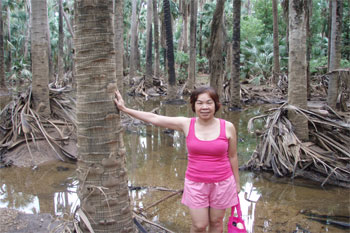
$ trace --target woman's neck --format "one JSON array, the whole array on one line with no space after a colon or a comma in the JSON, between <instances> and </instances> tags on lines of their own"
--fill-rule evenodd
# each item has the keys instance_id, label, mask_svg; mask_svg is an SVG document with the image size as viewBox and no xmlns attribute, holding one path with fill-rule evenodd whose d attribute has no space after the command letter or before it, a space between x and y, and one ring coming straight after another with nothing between
<instances>
[{"instance_id":1,"label":"woman's neck","mask_svg":"<svg viewBox=\"0 0 350 233\"><path fill-rule=\"evenodd\" d=\"M204 119L197 117L197 122L202 125L205 126L213 124L216 122L216 118L214 117L208 119Z\"/></svg>"}]
</instances>

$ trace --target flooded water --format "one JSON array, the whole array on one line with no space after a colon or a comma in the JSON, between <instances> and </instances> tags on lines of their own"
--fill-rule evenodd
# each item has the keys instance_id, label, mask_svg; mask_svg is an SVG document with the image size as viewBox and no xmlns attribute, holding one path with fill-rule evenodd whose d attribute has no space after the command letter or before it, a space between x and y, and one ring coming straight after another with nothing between
<instances>
[{"instance_id":1,"label":"flooded water","mask_svg":"<svg viewBox=\"0 0 350 233\"><path fill-rule=\"evenodd\" d=\"M257 174L246 171L240 171L241 189L240 197L243 216L248 232L349 232L349 230L332 225L335 221L349 223L350 209L350 190L334 187L326 187L322 189L318 184L303 180L278 179L270 174ZM134 209L146 209L147 217L153 221L175 232L189 232L190 226L190 218L188 210L181 203L181 194L176 195L152 207L151 205L173 192L167 191L160 191L159 187L174 190L179 190L183 188L184 176L187 164L185 138L182 134L151 126L142 125L139 121L124 119L127 124L124 139L127 150L129 185L135 188L130 192ZM75 164L55 162L33 170L29 168L6 168L0 169L0 207L14 208L29 213L48 213L59 216L72 211L79 202L76 193L77 181L75 175ZM239 164L241 165L248 160L256 145L256 137L247 133L247 123L250 118L261 114L267 106L257 106L238 112L228 112L224 106L217 116L235 123L238 133L238 141ZM128 106L149 111L156 109L158 113L170 116L194 116L188 105L166 105L160 100L145 101L129 98ZM225 224L230 214L228 210L225 219Z\"/></svg>"}]
</instances>

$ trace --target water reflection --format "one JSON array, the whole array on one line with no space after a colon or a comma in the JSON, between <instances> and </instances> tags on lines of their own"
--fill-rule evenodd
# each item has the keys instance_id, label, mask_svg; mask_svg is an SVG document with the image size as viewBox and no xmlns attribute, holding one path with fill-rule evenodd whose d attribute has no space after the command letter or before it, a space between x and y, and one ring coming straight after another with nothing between
<instances>
[{"instance_id":1,"label":"water reflection","mask_svg":"<svg viewBox=\"0 0 350 233\"><path fill-rule=\"evenodd\" d=\"M248 232L297 232L303 228L313 232L348 232L348 229L340 229L330 225L324 225L305 216L301 211L312 211L319 214L350 216L350 190L331 187L320 189L318 184L313 184L309 181L282 179L278 179L268 174L255 174L251 172L240 171L242 190L240 196L242 212ZM165 187L169 189L178 190L183 188L183 182L187 163L185 141L185 137L180 133L125 119L127 126L124 135L124 139L127 152L127 163L130 186L140 188L130 191L133 209L146 208L171 193L168 191L159 191L154 187ZM40 167L36 170L13 168L0 169L0 207L15 208L30 213L49 213L55 215L61 215L71 212L78 203L76 192L77 182L75 178L75 165L57 162ZM181 195L176 195L157 205L147 210L147 217L176 232L189 232L190 218L188 210L180 203ZM247 133L247 124L249 119L260 114L267 106L259 106L236 113L229 112L224 107L218 114L218 116L235 123L238 134L238 149L240 166L248 160L256 145L256 137ZM158 108L157 113L174 116L194 116L188 105L172 106L163 104L161 99L147 102L129 98L128 105L132 107L149 111ZM256 124L261 126L265 123L259 120ZM225 224L228 219L229 213L228 211L225 217Z\"/></svg>"}]
</instances>

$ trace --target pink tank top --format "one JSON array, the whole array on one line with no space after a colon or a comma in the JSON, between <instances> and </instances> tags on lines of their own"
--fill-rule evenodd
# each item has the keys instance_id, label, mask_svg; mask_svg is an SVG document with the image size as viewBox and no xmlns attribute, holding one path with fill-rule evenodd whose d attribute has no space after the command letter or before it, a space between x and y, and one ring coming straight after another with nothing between
<instances>
[{"instance_id":1,"label":"pink tank top","mask_svg":"<svg viewBox=\"0 0 350 233\"><path fill-rule=\"evenodd\" d=\"M218 138L213 140L206 141L198 139L195 135L195 126L196 118L192 118L191 121L187 138L186 137L186 142L188 153L188 163L187 170L185 176L188 179L195 182L211 183L223 181L233 175L233 174L228 155L229 142L226 136L225 121L226 120L220 119L220 134Z\"/></svg>"}]
</instances>

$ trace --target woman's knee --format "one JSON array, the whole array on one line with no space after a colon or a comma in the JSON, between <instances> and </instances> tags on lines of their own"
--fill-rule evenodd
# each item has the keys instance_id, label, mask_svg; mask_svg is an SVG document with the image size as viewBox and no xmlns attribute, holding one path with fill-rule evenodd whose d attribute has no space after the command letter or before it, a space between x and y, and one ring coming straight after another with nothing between
<instances>
[{"instance_id":1,"label":"woman's knee","mask_svg":"<svg viewBox=\"0 0 350 233\"><path fill-rule=\"evenodd\" d=\"M205 232L207 227L209 224L209 222L205 221L193 221L192 223L192 227L195 233L196 232Z\"/></svg>"}]
</instances>

